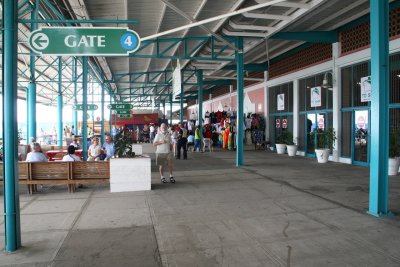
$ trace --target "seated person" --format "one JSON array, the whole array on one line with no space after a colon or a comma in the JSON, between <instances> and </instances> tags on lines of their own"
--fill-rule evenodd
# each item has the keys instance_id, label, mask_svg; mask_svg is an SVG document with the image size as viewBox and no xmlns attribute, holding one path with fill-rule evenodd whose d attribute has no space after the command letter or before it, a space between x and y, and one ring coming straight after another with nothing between
<instances>
[{"instance_id":1,"label":"seated person","mask_svg":"<svg viewBox=\"0 0 400 267\"><path fill-rule=\"evenodd\" d=\"M70 144L70 146L74 146L76 148L74 149L79 149L80 147L79 142L78 144L78 139L77 138L73 140Z\"/></svg>"},{"instance_id":2,"label":"seated person","mask_svg":"<svg viewBox=\"0 0 400 267\"><path fill-rule=\"evenodd\" d=\"M189 152L189 150L192 146L192 150L193 152L194 144L194 138L193 131L192 133L190 130L189 135L187 139L187 149Z\"/></svg>"},{"instance_id":3,"label":"seated person","mask_svg":"<svg viewBox=\"0 0 400 267\"><path fill-rule=\"evenodd\" d=\"M88 157L87 161L99 161L100 159L101 152L101 148L99 144L99 141L97 137L95 137L92 139L92 143L90 146L88 150Z\"/></svg>"},{"instance_id":4,"label":"seated person","mask_svg":"<svg viewBox=\"0 0 400 267\"><path fill-rule=\"evenodd\" d=\"M75 147L72 145L71 144L68 148L68 154L63 157L62 160L63 161L81 161L80 157L79 157L73 153L75 153Z\"/></svg>"},{"instance_id":5,"label":"seated person","mask_svg":"<svg viewBox=\"0 0 400 267\"><path fill-rule=\"evenodd\" d=\"M103 151L105 154L104 162L105 161L107 161L114 156L115 152L114 144L110 136L106 136L105 138L105 142L102 147Z\"/></svg>"},{"instance_id":6,"label":"seated person","mask_svg":"<svg viewBox=\"0 0 400 267\"><path fill-rule=\"evenodd\" d=\"M48 160L46 156L42 152L40 144L36 142L35 141L32 145L32 152L27 153L26 162L47 162Z\"/></svg>"}]
</instances>

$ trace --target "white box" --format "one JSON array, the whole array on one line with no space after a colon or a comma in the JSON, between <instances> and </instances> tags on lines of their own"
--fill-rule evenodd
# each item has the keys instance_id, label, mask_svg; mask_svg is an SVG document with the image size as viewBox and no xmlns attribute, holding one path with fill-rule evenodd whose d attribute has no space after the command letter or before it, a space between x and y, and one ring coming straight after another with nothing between
<instances>
[{"instance_id":1,"label":"white box","mask_svg":"<svg viewBox=\"0 0 400 267\"><path fill-rule=\"evenodd\" d=\"M128 158L120 158L110 159L110 192L123 192L134 191L151 190L151 158L147 156L142 157Z\"/></svg>"}]
</instances>

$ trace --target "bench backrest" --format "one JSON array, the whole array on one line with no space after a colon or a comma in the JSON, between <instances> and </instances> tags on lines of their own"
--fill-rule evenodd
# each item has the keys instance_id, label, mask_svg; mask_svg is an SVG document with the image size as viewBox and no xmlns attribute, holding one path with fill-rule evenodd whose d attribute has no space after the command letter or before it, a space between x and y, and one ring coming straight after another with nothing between
<instances>
[{"instance_id":1,"label":"bench backrest","mask_svg":"<svg viewBox=\"0 0 400 267\"><path fill-rule=\"evenodd\" d=\"M68 180L70 176L69 166L69 162L31 162L30 167L31 165L31 180L48 180L46 179L55 180Z\"/></svg>"},{"instance_id":2,"label":"bench backrest","mask_svg":"<svg viewBox=\"0 0 400 267\"><path fill-rule=\"evenodd\" d=\"M110 177L110 167L109 162L86 162L80 161L82 162L75 162L71 163L71 179L75 180L84 179L109 179Z\"/></svg>"},{"instance_id":3,"label":"bench backrest","mask_svg":"<svg viewBox=\"0 0 400 267\"><path fill-rule=\"evenodd\" d=\"M18 170L19 180L28 180L29 176L29 162L18 162ZM4 180L3 179L3 162L0 162L0 181Z\"/></svg>"}]
</instances>

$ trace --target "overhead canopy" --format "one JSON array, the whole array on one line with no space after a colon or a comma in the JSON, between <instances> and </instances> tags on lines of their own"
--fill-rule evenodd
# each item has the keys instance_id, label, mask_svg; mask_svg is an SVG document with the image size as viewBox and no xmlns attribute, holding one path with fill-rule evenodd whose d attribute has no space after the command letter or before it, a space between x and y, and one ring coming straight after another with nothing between
<instances>
[{"instance_id":1,"label":"overhead canopy","mask_svg":"<svg viewBox=\"0 0 400 267\"><path fill-rule=\"evenodd\" d=\"M168 34L158 39L214 36L212 41L208 40L167 42L159 45L153 40L148 40L147 45L144 41L140 53L146 55L162 54L162 58L138 56L134 54L130 57L94 57L90 59L92 74L93 93L89 90L89 96L93 94L93 102L99 101L100 83L104 84L117 95L116 100L131 102L139 101L145 106L152 100L152 95L138 96L132 89L146 87L146 94L165 94L154 97L155 101L169 99L170 85L160 85L156 87L150 83L146 75L139 77L133 82L126 76L115 79L119 74L171 70L176 66L176 61L170 57L182 55L190 48L195 59L180 59L180 65L186 69L204 69L204 79L215 80L224 77L229 80L236 76L234 59L235 47L232 42L222 40L220 36L244 36L245 64L264 64L267 71L267 62L312 39L316 42L331 42L335 40L335 30L344 25L367 14L369 10L369 1L311 0L270 1L260 0L175 0L171 1L163 0L113 0L67 0L57 1L58 5L51 8L46 1L40 1L39 19L68 19L114 20L118 20L119 24L113 23L42 23L37 26L109 26L128 27L138 33L140 37L144 38L194 22L199 21L270 2L275 4L251 11L217 20L203 25ZM56 105L58 75L57 58L53 56L39 56L36 61L37 101L52 105ZM25 90L30 80L29 63L30 65L29 49L26 42L31 30L29 23L19 23L19 63L19 98L26 98ZM63 75L64 103L73 104L74 57L63 57ZM19 0L20 8L19 19L31 19L31 14L28 1ZM170 81L173 73L169 72L164 76L155 77L151 82ZM183 76L189 84L196 84L196 75ZM308 33L307 38L302 33L312 31L327 31L326 37L316 34ZM137 24L124 24L120 22L126 20L138 20ZM251 76L251 72L263 73L260 67L246 72ZM232 61L218 61L218 57L232 57ZM78 81L81 69L78 57L77 66ZM188 85L184 89L188 91L198 88ZM78 82L78 95L82 88ZM208 84L206 88L212 88L214 84Z\"/></svg>"}]
</instances>

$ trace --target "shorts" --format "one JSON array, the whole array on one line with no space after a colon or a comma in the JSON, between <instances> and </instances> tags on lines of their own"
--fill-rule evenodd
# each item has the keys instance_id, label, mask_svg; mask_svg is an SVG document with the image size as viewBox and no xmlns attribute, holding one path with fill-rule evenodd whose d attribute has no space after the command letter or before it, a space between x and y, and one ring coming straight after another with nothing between
<instances>
[{"instance_id":1,"label":"shorts","mask_svg":"<svg viewBox=\"0 0 400 267\"><path fill-rule=\"evenodd\" d=\"M165 165L169 162L171 162L172 165L172 162L173 158L172 153L156 153L156 164L160 166L161 165Z\"/></svg>"}]
</instances>

